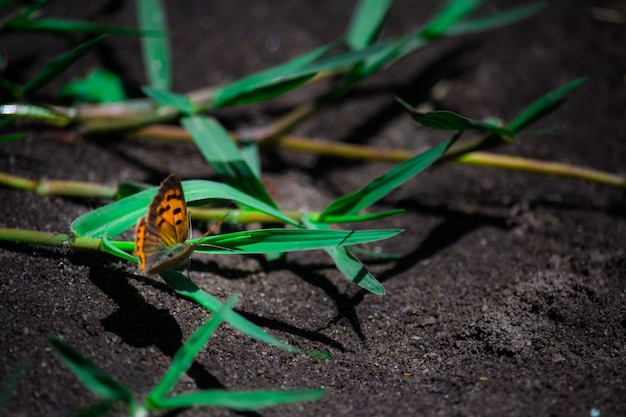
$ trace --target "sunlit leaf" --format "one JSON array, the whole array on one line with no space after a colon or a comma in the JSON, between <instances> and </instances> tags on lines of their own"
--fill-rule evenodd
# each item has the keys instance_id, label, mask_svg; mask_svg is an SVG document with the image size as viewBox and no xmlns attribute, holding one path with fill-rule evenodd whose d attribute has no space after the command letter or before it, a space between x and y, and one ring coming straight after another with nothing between
<instances>
[{"instance_id":1,"label":"sunlit leaf","mask_svg":"<svg viewBox=\"0 0 626 417\"><path fill-rule=\"evenodd\" d=\"M156 34L157 35L143 36L141 39L143 58L145 70L150 86L165 91L170 90L171 86L171 62L169 44L167 33L167 22L165 10L161 0L136 0L135 2L139 26L142 31Z\"/></svg>"},{"instance_id":2,"label":"sunlit leaf","mask_svg":"<svg viewBox=\"0 0 626 417\"><path fill-rule=\"evenodd\" d=\"M346 38L347 42L351 49L358 50L367 47L375 37L389 10L393 3L393 0L360 0L353 13L352 17Z\"/></svg>"}]
</instances>

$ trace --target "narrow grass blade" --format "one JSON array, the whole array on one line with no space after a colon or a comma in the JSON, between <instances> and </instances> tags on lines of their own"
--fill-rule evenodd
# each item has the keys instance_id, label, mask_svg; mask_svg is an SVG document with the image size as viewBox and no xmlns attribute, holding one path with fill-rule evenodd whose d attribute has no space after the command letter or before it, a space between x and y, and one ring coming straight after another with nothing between
<instances>
[{"instance_id":1,"label":"narrow grass blade","mask_svg":"<svg viewBox=\"0 0 626 417\"><path fill-rule=\"evenodd\" d=\"M79 236L90 237L103 237L114 238L135 224L138 218L146 214L148 206L157 191L157 187L154 187L84 214L75 219L70 226L72 231ZM269 215L285 223L298 227L298 223L283 213L263 202L224 184L211 181L197 180L183 181L184 192L187 201L200 203L212 200L231 200L243 206Z\"/></svg>"},{"instance_id":2,"label":"narrow grass blade","mask_svg":"<svg viewBox=\"0 0 626 417\"><path fill-rule=\"evenodd\" d=\"M347 35L346 40L350 48L354 50L359 50L368 46L376 36L390 8L393 4L393 0L360 0L353 13Z\"/></svg>"},{"instance_id":3,"label":"narrow grass blade","mask_svg":"<svg viewBox=\"0 0 626 417\"><path fill-rule=\"evenodd\" d=\"M330 247L338 247L365 243L387 239L400 234L403 230L395 229L369 230L321 230L299 229L262 229L209 236L202 239L202 244L197 247L196 251L201 253L244 254L282 252L323 249Z\"/></svg>"},{"instance_id":4,"label":"narrow grass blade","mask_svg":"<svg viewBox=\"0 0 626 417\"><path fill-rule=\"evenodd\" d=\"M21 133L8 134L4 135L0 135L0 143L6 143L20 140L30 135L30 132L19 132Z\"/></svg>"},{"instance_id":5,"label":"narrow grass blade","mask_svg":"<svg viewBox=\"0 0 626 417\"><path fill-rule=\"evenodd\" d=\"M445 34L449 27L456 23L468 15L474 12L485 0L448 0L443 3L441 11L421 30L420 36L425 39L430 40L439 38Z\"/></svg>"},{"instance_id":6,"label":"narrow grass blade","mask_svg":"<svg viewBox=\"0 0 626 417\"><path fill-rule=\"evenodd\" d=\"M349 223L362 222L376 220L404 213L406 211L403 209L394 209L385 211L370 213L350 215L342 215L334 216L332 215L324 217L324 223ZM310 219L314 221L319 221L319 216L309 215Z\"/></svg>"},{"instance_id":7,"label":"narrow grass blade","mask_svg":"<svg viewBox=\"0 0 626 417\"><path fill-rule=\"evenodd\" d=\"M536 2L512 8L493 15L479 17L472 19L463 20L455 23L449 26L446 31L446 35L451 36L457 36L487 31L500 27L512 24L527 18L535 14L545 7L548 3L544 1L540 2Z\"/></svg>"},{"instance_id":8,"label":"narrow grass blade","mask_svg":"<svg viewBox=\"0 0 626 417\"><path fill-rule=\"evenodd\" d=\"M510 139L514 139L514 133L510 130L488 122L467 118L450 111L436 111L423 113L417 111L410 105L401 99L396 98L399 103L408 111L414 121L431 128L439 130L449 130L456 131L477 130L492 133Z\"/></svg>"},{"instance_id":9,"label":"narrow grass blade","mask_svg":"<svg viewBox=\"0 0 626 417\"><path fill-rule=\"evenodd\" d=\"M150 402L157 402L164 398L167 393L173 388L180 378L183 373L188 370L197 355L204 347L215 331L224 319L225 312L232 310L238 298L234 296L228 299L217 312L198 329L191 336L176 353L173 358L170 366L157 386L152 390L148 396Z\"/></svg>"},{"instance_id":10,"label":"narrow grass blade","mask_svg":"<svg viewBox=\"0 0 626 417\"><path fill-rule=\"evenodd\" d=\"M261 178L261 164L258 143L255 141L248 141L241 144L239 149L243 160L248 164L253 173L257 178Z\"/></svg>"},{"instance_id":11,"label":"narrow grass blade","mask_svg":"<svg viewBox=\"0 0 626 417\"><path fill-rule=\"evenodd\" d=\"M102 68L93 69L84 79L77 79L70 82L61 88L59 95L61 97L70 97L80 102L99 103L106 103L119 102L125 100L126 96L121 78L117 74Z\"/></svg>"},{"instance_id":12,"label":"narrow grass blade","mask_svg":"<svg viewBox=\"0 0 626 417\"><path fill-rule=\"evenodd\" d=\"M39 90L59 75L75 62L86 54L104 38L104 35L103 35L83 43L71 51L61 55L51 61L40 71L22 88L21 95L24 96L30 96Z\"/></svg>"},{"instance_id":13,"label":"narrow grass blade","mask_svg":"<svg viewBox=\"0 0 626 417\"><path fill-rule=\"evenodd\" d=\"M323 397L325 391L321 389L295 389L293 390L281 390L247 391L231 392L224 390L208 390L184 394L174 397L161 400L158 404L161 409L183 408L197 406L204 406L223 407L240 411L250 411L272 406L291 403L317 400Z\"/></svg>"},{"instance_id":14,"label":"narrow grass blade","mask_svg":"<svg viewBox=\"0 0 626 417\"><path fill-rule=\"evenodd\" d=\"M335 215L334 216L354 214L368 207L385 196L394 189L402 184L428 167L443 155L449 147L460 136L460 132L458 134L438 145L410 159L395 167L386 173L376 178L367 185L356 192L342 196L331 203L319 216L319 221L324 221L327 216Z\"/></svg>"},{"instance_id":15,"label":"narrow grass blade","mask_svg":"<svg viewBox=\"0 0 626 417\"><path fill-rule=\"evenodd\" d=\"M32 20L28 19L18 19L8 22L5 29L18 30L32 32L61 33L71 33L76 32L90 34L106 34L128 36L138 36L151 34L148 32L135 29L94 24L89 22L69 19L42 18Z\"/></svg>"},{"instance_id":16,"label":"narrow grass blade","mask_svg":"<svg viewBox=\"0 0 626 417\"><path fill-rule=\"evenodd\" d=\"M211 165L219 176L229 185L277 209L276 203L272 200L263 184L243 159L237 147L228 133L215 119L206 116L198 115L183 118L180 123L187 130L205 158Z\"/></svg>"},{"instance_id":17,"label":"narrow grass blade","mask_svg":"<svg viewBox=\"0 0 626 417\"><path fill-rule=\"evenodd\" d=\"M347 248L343 246L329 246L323 249L332 257L338 269L352 282L376 295L384 295L386 292L382 285L367 269L357 258L353 256ZM323 223L317 223L310 220L304 216L303 221L308 228L313 229L330 231L330 226Z\"/></svg>"},{"instance_id":18,"label":"narrow grass blade","mask_svg":"<svg viewBox=\"0 0 626 417\"><path fill-rule=\"evenodd\" d=\"M65 126L71 122L71 118L67 115L54 110L55 109L35 105L26 103L9 103L0 105L0 115L13 119L18 117L38 121L44 122L51 125L58 126Z\"/></svg>"},{"instance_id":19,"label":"narrow grass blade","mask_svg":"<svg viewBox=\"0 0 626 417\"><path fill-rule=\"evenodd\" d=\"M0 390L0 411L4 408L7 403L23 377L27 369L28 365L28 361L24 359L18 363L17 367L14 371L9 374L5 381L3 381L3 385Z\"/></svg>"},{"instance_id":20,"label":"narrow grass blade","mask_svg":"<svg viewBox=\"0 0 626 417\"><path fill-rule=\"evenodd\" d=\"M573 90L579 87L582 83L586 81L586 78L579 78L556 90L553 90L534 102L512 121L507 126L510 131L517 132L525 128L551 113L560 107L564 102L568 94Z\"/></svg>"},{"instance_id":21,"label":"narrow grass blade","mask_svg":"<svg viewBox=\"0 0 626 417\"><path fill-rule=\"evenodd\" d=\"M127 252L122 250L116 246L107 238L103 236L102 240L102 244L100 248L103 252L108 253L112 255L128 261L132 261L133 262L138 263L138 259L133 256Z\"/></svg>"},{"instance_id":22,"label":"narrow grass blade","mask_svg":"<svg viewBox=\"0 0 626 417\"><path fill-rule=\"evenodd\" d=\"M285 63L261 72L256 73L231 83L215 92L213 107L215 108L224 107L228 105L245 104L263 100L274 97L289 89L297 87L298 78L290 80L296 84L293 87L288 84L281 86L280 79L287 76L291 73L316 60L337 46L339 42L334 42L297 57Z\"/></svg>"},{"instance_id":23,"label":"narrow grass blade","mask_svg":"<svg viewBox=\"0 0 626 417\"><path fill-rule=\"evenodd\" d=\"M150 86L163 90L170 90L171 86L171 62L165 10L161 0L136 0L135 2L139 26L142 31L158 34L156 35L142 37L142 50L145 69Z\"/></svg>"},{"instance_id":24,"label":"narrow grass blade","mask_svg":"<svg viewBox=\"0 0 626 417\"><path fill-rule=\"evenodd\" d=\"M213 108L223 107L228 105L247 104L275 97L302 84L320 72L345 70L361 62L369 56L385 48L389 42L379 42L371 46L359 51L350 52L307 64L282 66L273 68L265 72L256 74L236 82L216 91L214 98Z\"/></svg>"},{"instance_id":25,"label":"narrow grass blade","mask_svg":"<svg viewBox=\"0 0 626 417\"><path fill-rule=\"evenodd\" d=\"M132 401L132 394L120 383L111 376L96 365L71 346L56 336L50 336L48 339L53 348L60 359L81 381L86 387L96 394L103 398L113 400L120 400L129 405Z\"/></svg>"},{"instance_id":26,"label":"narrow grass blade","mask_svg":"<svg viewBox=\"0 0 626 417\"><path fill-rule=\"evenodd\" d=\"M148 97L162 105L171 106L183 114L189 115L195 112L195 108L192 102L185 96L161 89L150 87L142 87L142 90Z\"/></svg>"},{"instance_id":27,"label":"narrow grass blade","mask_svg":"<svg viewBox=\"0 0 626 417\"><path fill-rule=\"evenodd\" d=\"M189 279L179 272L170 269L160 273L165 282L178 293L192 300L212 313L216 313L222 309L223 304L213 296L205 292L198 287ZM222 318L235 328L244 334L260 341L290 352L299 353L305 353L305 352L279 340L267 333L233 310L225 310Z\"/></svg>"}]
</instances>

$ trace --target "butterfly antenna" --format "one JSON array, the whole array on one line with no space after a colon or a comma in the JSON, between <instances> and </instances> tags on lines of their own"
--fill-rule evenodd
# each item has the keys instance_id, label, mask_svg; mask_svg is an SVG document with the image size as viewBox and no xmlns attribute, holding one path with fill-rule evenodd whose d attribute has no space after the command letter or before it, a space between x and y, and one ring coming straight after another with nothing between
<instances>
[{"instance_id":1,"label":"butterfly antenna","mask_svg":"<svg viewBox=\"0 0 626 417\"><path fill-rule=\"evenodd\" d=\"M208 230L199 238L196 244L196 247L200 243L202 239L212 234L219 226L223 224L228 217L228 214L224 216L218 221ZM225 250L231 250L231 249L219 246L220 245L211 245L213 244L209 245L209 246Z\"/></svg>"}]
</instances>

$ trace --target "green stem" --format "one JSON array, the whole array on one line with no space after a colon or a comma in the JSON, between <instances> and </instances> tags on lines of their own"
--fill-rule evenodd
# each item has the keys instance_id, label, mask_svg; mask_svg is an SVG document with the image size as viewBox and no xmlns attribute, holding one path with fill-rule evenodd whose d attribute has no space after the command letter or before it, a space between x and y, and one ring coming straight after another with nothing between
<instances>
[{"instance_id":1,"label":"green stem","mask_svg":"<svg viewBox=\"0 0 626 417\"><path fill-rule=\"evenodd\" d=\"M453 160L457 164L516 170L539 173L549 175L555 175L601 183L607 185L619 187L626 187L626 177L608 173L602 171L579 167L569 164L563 163L542 161L519 157L493 154L485 152L472 152L459 156Z\"/></svg>"}]
</instances>

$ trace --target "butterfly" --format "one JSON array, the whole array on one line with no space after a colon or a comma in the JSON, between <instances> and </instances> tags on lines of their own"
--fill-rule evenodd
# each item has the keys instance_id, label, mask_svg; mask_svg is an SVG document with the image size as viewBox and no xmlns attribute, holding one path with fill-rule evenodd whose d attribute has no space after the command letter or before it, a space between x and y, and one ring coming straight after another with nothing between
<instances>
[{"instance_id":1,"label":"butterfly","mask_svg":"<svg viewBox=\"0 0 626 417\"><path fill-rule=\"evenodd\" d=\"M149 205L147 215L139 219L135 228L135 250L133 254L139 258L139 269L147 274L155 274L171 268L179 269L187 264L192 253L198 244L193 244L185 242L188 236L189 228L189 215L185 200L180 178L175 174L170 174L161 184L157 193Z\"/></svg>"}]
</instances>

